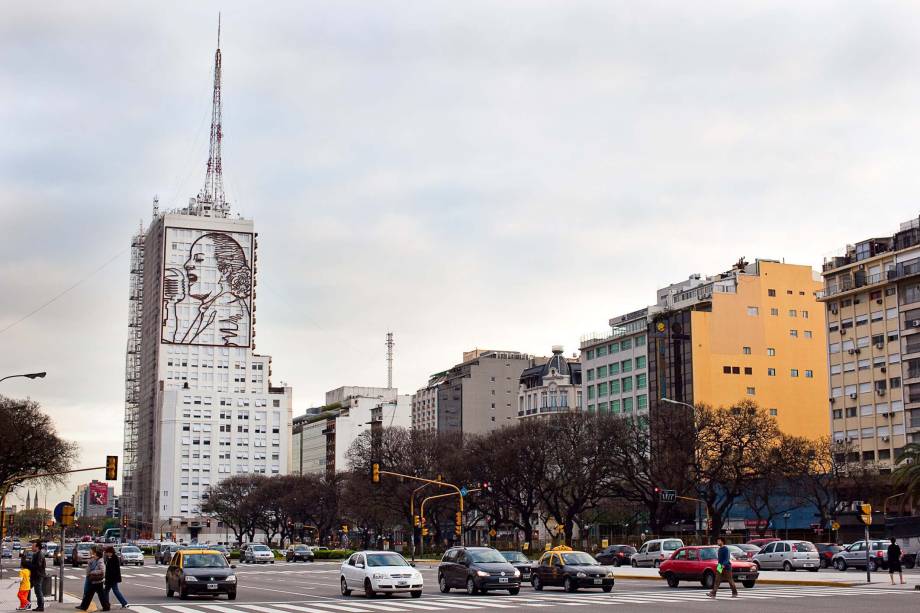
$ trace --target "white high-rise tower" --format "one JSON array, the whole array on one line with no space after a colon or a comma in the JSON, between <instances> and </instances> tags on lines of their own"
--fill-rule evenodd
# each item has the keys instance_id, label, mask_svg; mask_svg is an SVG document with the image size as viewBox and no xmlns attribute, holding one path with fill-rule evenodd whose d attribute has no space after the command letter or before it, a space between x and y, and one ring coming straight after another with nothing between
<instances>
[{"instance_id":1,"label":"white high-rise tower","mask_svg":"<svg viewBox=\"0 0 920 613\"><path fill-rule=\"evenodd\" d=\"M122 508L130 536L149 535L155 537L168 532L191 539L208 530L202 512L210 487L226 477L240 473L281 474L289 473L292 412L292 388L271 386L271 357L255 353L257 235L252 220L231 217L223 188L221 158L221 59L219 27L215 58L210 147L204 186L185 208L161 213L156 202L152 223L133 237L127 359Z\"/></svg>"}]
</instances>

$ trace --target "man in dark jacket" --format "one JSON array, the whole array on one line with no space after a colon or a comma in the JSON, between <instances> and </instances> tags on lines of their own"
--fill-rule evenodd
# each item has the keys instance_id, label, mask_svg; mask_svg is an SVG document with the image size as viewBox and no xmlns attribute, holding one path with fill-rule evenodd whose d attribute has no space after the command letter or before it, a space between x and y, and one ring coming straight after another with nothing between
<instances>
[{"instance_id":1,"label":"man in dark jacket","mask_svg":"<svg viewBox=\"0 0 920 613\"><path fill-rule=\"evenodd\" d=\"M40 541L33 541L32 546L32 552L28 567L31 573L31 581L37 604L37 608L33 611L44 611L44 605L43 582L46 575L46 567L44 553L42 549Z\"/></svg>"},{"instance_id":2,"label":"man in dark jacket","mask_svg":"<svg viewBox=\"0 0 920 613\"><path fill-rule=\"evenodd\" d=\"M720 537L716 540L719 546L717 567L712 589L708 595L711 598L716 598L720 583L723 578L728 581L732 591L732 597L738 597L738 592L733 577L731 563L731 553L725 543L724 539Z\"/></svg>"}]
</instances>

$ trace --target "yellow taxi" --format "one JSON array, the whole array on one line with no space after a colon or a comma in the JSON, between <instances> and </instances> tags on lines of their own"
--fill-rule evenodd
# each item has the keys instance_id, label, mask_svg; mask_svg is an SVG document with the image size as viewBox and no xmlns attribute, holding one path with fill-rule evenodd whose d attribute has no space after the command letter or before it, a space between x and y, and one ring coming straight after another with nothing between
<instances>
[{"instance_id":1,"label":"yellow taxi","mask_svg":"<svg viewBox=\"0 0 920 613\"><path fill-rule=\"evenodd\" d=\"M167 597L172 597L176 592L182 600L186 599L191 595L209 595L226 594L229 600L235 600L237 593L237 578L233 570L237 567L229 564L222 552L214 549L201 548L177 550L170 561L166 574Z\"/></svg>"}]
</instances>

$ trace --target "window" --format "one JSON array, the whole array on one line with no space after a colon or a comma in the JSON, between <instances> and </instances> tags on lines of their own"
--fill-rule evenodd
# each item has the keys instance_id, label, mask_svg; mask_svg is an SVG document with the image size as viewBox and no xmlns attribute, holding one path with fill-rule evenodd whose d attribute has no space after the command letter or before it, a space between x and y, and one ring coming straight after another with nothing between
<instances>
[{"instance_id":1,"label":"window","mask_svg":"<svg viewBox=\"0 0 920 613\"><path fill-rule=\"evenodd\" d=\"M619 353L619 343L613 343L608 346L609 354Z\"/></svg>"},{"instance_id":2,"label":"window","mask_svg":"<svg viewBox=\"0 0 920 613\"><path fill-rule=\"evenodd\" d=\"M605 382L597 384L597 397L606 397L608 394L608 384Z\"/></svg>"},{"instance_id":3,"label":"window","mask_svg":"<svg viewBox=\"0 0 920 613\"><path fill-rule=\"evenodd\" d=\"M802 310L801 313L802 318L803 318L807 319L809 316L809 312L806 310Z\"/></svg>"},{"instance_id":4,"label":"window","mask_svg":"<svg viewBox=\"0 0 920 613\"><path fill-rule=\"evenodd\" d=\"M799 376L799 372L798 369L791 369L790 372L790 376L793 377L797 377Z\"/></svg>"},{"instance_id":5,"label":"window","mask_svg":"<svg viewBox=\"0 0 920 613\"><path fill-rule=\"evenodd\" d=\"M740 367L735 366L733 367L732 368L732 374L740 374Z\"/></svg>"},{"instance_id":6,"label":"window","mask_svg":"<svg viewBox=\"0 0 920 613\"><path fill-rule=\"evenodd\" d=\"M590 360L589 361L594 359L594 351L592 350L587 350L586 353L586 360Z\"/></svg>"},{"instance_id":7,"label":"window","mask_svg":"<svg viewBox=\"0 0 920 613\"><path fill-rule=\"evenodd\" d=\"M856 417L857 415L857 408L855 407L848 407L846 410L847 417Z\"/></svg>"},{"instance_id":8,"label":"window","mask_svg":"<svg viewBox=\"0 0 920 613\"><path fill-rule=\"evenodd\" d=\"M642 369L647 367L647 360L646 356L639 356L635 358L635 369Z\"/></svg>"},{"instance_id":9,"label":"window","mask_svg":"<svg viewBox=\"0 0 920 613\"><path fill-rule=\"evenodd\" d=\"M769 411L770 416L777 416L778 412L776 408L770 408Z\"/></svg>"},{"instance_id":10,"label":"window","mask_svg":"<svg viewBox=\"0 0 920 613\"><path fill-rule=\"evenodd\" d=\"M630 339L626 339L621 342L621 349L625 351L626 350L628 350L632 348L632 340Z\"/></svg>"},{"instance_id":11,"label":"window","mask_svg":"<svg viewBox=\"0 0 920 613\"><path fill-rule=\"evenodd\" d=\"M747 355L751 355L751 348L747 346L744 346L743 349L743 354Z\"/></svg>"},{"instance_id":12,"label":"window","mask_svg":"<svg viewBox=\"0 0 920 613\"><path fill-rule=\"evenodd\" d=\"M744 367L744 374L747 375L752 375L753 373L753 371L752 367Z\"/></svg>"},{"instance_id":13,"label":"window","mask_svg":"<svg viewBox=\"0 0 920 613\"><path fill-rule=\"evenodd\" d=\"M776 290L774 289L768 289L768 296L772 297L776 297Z\"/></svg>"},{"instance_id":14,"label":"window","mask_svg":"<svg viewBox=\"0 0 920 613\"><path fill-rule=\"evenodd\" d=\"M790 309L788 312L789 317L797 317L797 310L793 309Z\"/></svg>"},{"instance_id":15,"label":"window","mask_svg":"<svg viewBox=\"0 0 920 613\"><path fill-rule=\"evenodd\" d=\"M768 376L776 376L776 372L775 368L768 368L767 371Z\"/></svg>"},{"instance_id":16,"label":"window","mask_svg":"<svg viewBox=\"0 0 920 613\"><path fill-rule=\"evenodd\" d=\"M834 409L832 412L833 419L841 419L843 416L842 409Z\"/></svg>"},{"instance_id":17,"label":"window","mask_svg":"<svg viewBox=\"0 0 920 613\"><path fill-rule=\"evenodd\" d=\"M770 356L775 356L776 354L776 352L775 348L767 348L767 355Z\"/></svg>"},{"instance_id":18,"label":"window","mask_svg":"<svg viewBox=\"0 0 920 613\"><path fill-rule=\"evenodd\" d=\"M791 329L789 333L791 338L792 337L797 338L798 336L798 331L794 329Z\"/></svg>"},{"instance_id":19,"label":"window","mask_svg":"<svg viewBox=\"0 0 920 613\"><path fill-rule=\"evenodd\" d=\"M621 385L623 393L632 391L632 384L633 382L631 377L628 377L621 379Z\"/></svg>"},{"instance_id":20,"label":"window","mask_svg":"<svg viewBox=\"0 0 920 613\"><path fill-rule=\"evenodd\" d=\"M748 306L747 309L747 314L750 316L758 316L759 314L759 308L755 306Z\"/></svg>"},{"instance_id":21,"label":"window","mask_svg":"<svg viewBox=\"0 0 920 613\"><path fill-rule=\"evenodd\" d=\"M623 413L632 413L633 407L633 398L624 398L622 401Z\"/></svg>"},{"instance_id":22,"label":"window","mask_svg":"<svg viewBox=\"0 0 920 613\"><path fill-rule=\"evenodd\" d=\"M594 375L596 370L592 369L588 369L587 372L587 381L592 381L595 379Z\"/></svg>"},{"instance_id":23,"label":"window","mask_svg":"<svg viewBox=\"0 0 920 613\"><path fill-rule=\"evenodd\" d=\"M810 330L804 330L804 338L810 339L813 338L812 331Z\"/></svg>"},{"instance_id":24,"label":"window","mask_svg":"<svg viewBox=\"0 0 920 613\"><path fill-rule=\"evenodd\" d=\"M647 385L647 374L640 374L636 376L636 389L646 389Z\"/></svg>"},{"instance_id":25,"label":"window","mask_svg":"<svg viewBox=\"0 0 920 613\"><path fill-rule=\"evenodd\" d=\"M607 354L606 346L598 346L596 350L596 355L598 358L606 356Z\"/></svg>"},{"instance_id":26,"label":"window","mask_svg":"<svg viewBox=\"0 0 920 613\"><path fill-rule=\"evenodd\" d=\"M732 369L731 366L723 366L723 374L731 374Z\"/></svg>"},{"instance_id":27,"label":"window","mask_svg":"<svg viewBox=\"0 0 920 613\"><path fill-rule=\"evenodd\" d=\"M632 369L632 359L628 359L621 362L621 372L626 373L626 372L630 372Z\"/></svg>"},{"instance_id":28,"label":"window","mask_svg":"<svg viewBox=\"0 0 920 613\"><path fill-rule=\"evenodd\" d=\"M754 387L747 387L746 389L746 393L749 395L755 395L756 391Z\"/></svg>"},{"instance_id":29,"label":"window","mask_svg":"<svg viewBox=\"0 0 920 613\"><path fill-rule=\"evenodd\" d=\"M813 371L811 370L805 370L805 378L813 378Z\"/></svg>"},{"instance_id":30,"label":"window","mask_svg":"<svg viewBox=\"0 0 920 613\"><path fill-rule=\"evenodd\" d=\"M773 316L778 316L779 314L779 309L777 308L771 308L770 311L770 315Z\"/></svg>"}]
</instances>

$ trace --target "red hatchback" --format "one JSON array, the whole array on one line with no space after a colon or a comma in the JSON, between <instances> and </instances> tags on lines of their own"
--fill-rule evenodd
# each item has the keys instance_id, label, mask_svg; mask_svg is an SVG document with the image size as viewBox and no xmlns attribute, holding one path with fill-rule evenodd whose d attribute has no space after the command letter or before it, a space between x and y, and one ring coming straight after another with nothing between
<instances>
[{"instance_id":1,"label":"red hatchback","mask_svg":"<svg viewBox=\"0 0 920 613\"><path fill-rule=\"evenodd\" d=\"M667 560L661 563L659 570L660 577L664 577L670 587L677 588L681 580L698 581L705 587L711 589L714 583L718 559L718 546L687 546L679 549ZM734 580L747 588L753 588L759 575L756 566L752 563L735 559L732 563L732 572Z\"/></svg>"}]
</instances>

